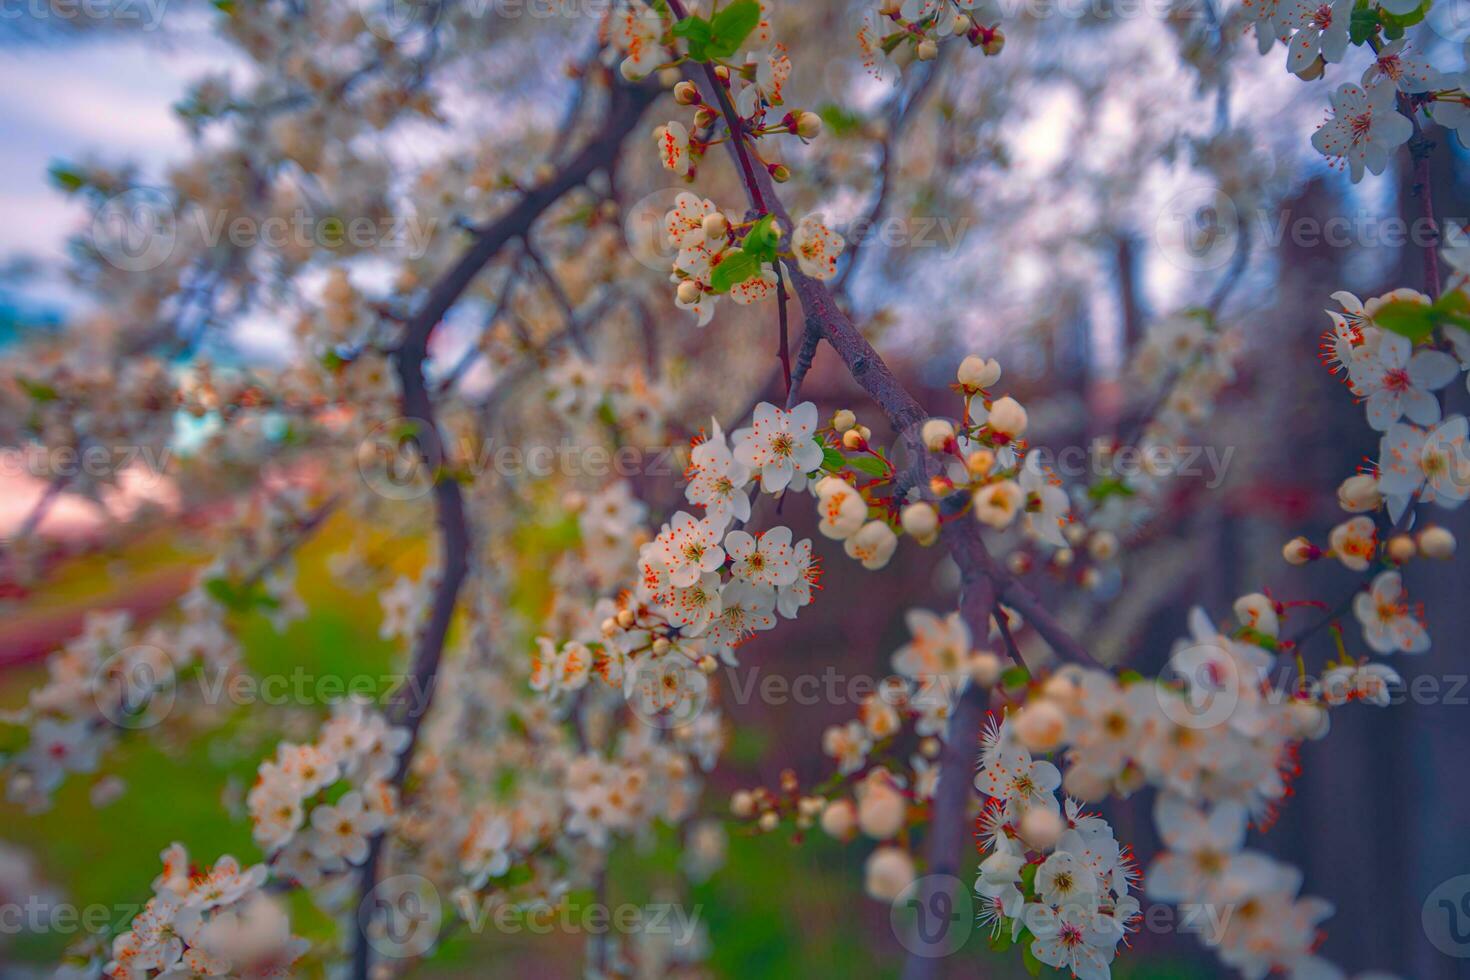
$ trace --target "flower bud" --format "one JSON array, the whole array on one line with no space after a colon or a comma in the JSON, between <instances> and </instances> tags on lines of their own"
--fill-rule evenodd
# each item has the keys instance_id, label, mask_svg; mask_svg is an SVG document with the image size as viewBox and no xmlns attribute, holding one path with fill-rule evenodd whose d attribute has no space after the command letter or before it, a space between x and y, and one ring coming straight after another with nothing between
<instances>
[{"instance_id":1,"label":"flower bud","mask_svg":"<svg viewBox=\"0 0 1470 980\"><path fill-rule=\"evenodd\" d=\"M701 289L698 283L693 280L687 279L680 282L677 288L676 293L679 302L688 305L698 302L701 295Z\"/></svg>"},{"instance_id":2,"label":"flower bud","mask_svg":"<svg viewBox=\"0 0 1470 980\"><path fill-rule=\"evenodd\" d=\"M1454 555L1456 548L1456 540L1452 532L1445 528L1437 526L1430 526L1421 531L1418 537L1418 549L1425 557L1436 560L1446 560Z\"/></svg>"},{"instance_id":3,"label":"flower bud","mask_svg":"<svg viewBox=\"0 0 1470 980\"><path fill-rule=\"evenodd\" d=\"M904 849L893 845L877 848L868 858L865 867L865 889L868 895L878 901L893 902L915 879L915 871L912 859Z\"/></svg>"},{"instance_id":4,"label":"flower bud","mask_svg":"<svg viewBox=\"0 0 1470 980\"><path fill-rule=\"evenodd\" d=\"M1417 547L1413 538L1405 534L1398 534L1388 540L1386 549L1389 558L1396 563L1403 564L1413 559L1417 552Z\"/></svg>"},{"instance_id":5,"label":"flower bud","mask_svg":"<svg viewBox=\"0 0 1470 980\"><path fill-rule=\"evenodd\" d=\"M769 164L768 169L772 180L777 183L783 183L789 180L791 175L789 168L782 164Z\"/></svg>"},{"instance_id":6,"label":"flower bud","mask_svg":"<svg viewBox=\"0 0 1470 980\"><path fill-rule=\"evenodd\" d=\"M820 116L813 112L805 111L798 114L796 118L796 132L802 139L813 139L822 133L824 123Z\"/></svg>"},{"instance_id":7,"label":"flower bud","mask_svg":"<svg viewBox=\"0 0 1470 980\"><path fill-rule=\"evenodd\" d=\"M995 56L1001 53L1005 44L1005 37L1000 27L981 29L979 36L979 45L986 56Z\"/></svg>"},{"instance_id":8,"label":"flower bud","mask_svg":"<svg viewBox=\"0 0 1470 980\"><path fill-rule=\"evenodd\" d=\"M1048 752L1060 747L1066 735L1067 726L1064 714L1052 699L1044 699L1031 702L1024 706L1015 716L1015 734L1024 746L1032 752Z\"/></svg>"},{"instance_id":9,"label":"flower bud","mask_svg":"<svg viewBox=\"0 0 1470 980\"><path fill-rule=\"evenodd\" d=\"M692 82L687 80L677 83L672 91L676 102L681 105L694 105L700 101L700 95L697 86Z\"/></svg>"},{"instance_id":10,"label":"flower bud","mask_svg":"<svg viewBox=\"0 0 1470 980\"><path fill-rule=\"evenodd\" d=\"M858 806L857 816L858 824L863 833L872 838L879 840L891 839L902 829L907 811L907 803L903 796L888 783L881 780L869 780Z\"/></svg>"},{"instance_id":11,"label":"flower bud","mask_svg":"<svg viewBox=\"0 0 1470 980\"><path fill-rule=\"evenodd\" d=\"M972 681L982 687L989 688L994 686L998 681L1002 672L1003 664L1001 660L996 654L986 651L977 651L971 655L968 664L970 676Z\"/></svg>"},{"instance_id":12,"label":"flower bud","mask_svg":"<svg viewBox=\"0 0 1470 980\"><path fill-rule=\"evenodd\" d=\"M1028 420L1026 411L1013 397L1005 396L995 401L991 407L988 422L992 432L1006 440L1015 439L1024 433Z\"/></svg>"},{"instance_id":13,"label":"flower bud","mask_svg":"<svg viewBox=\"0 0 1470 980\"><path fill-rule=\"evenodd\" d=\"M994 453L987 449L979 449L970 453L966 459L966 467L972 477L983 477L988 475L995 462Z\"/></svg>"},{"instance_id":14,"label":"flower bud","mask_svg":"<svg viewBox=\"0 0 1470 980\"><path fill-rule=\"evenodd\" d=\"M862 435L860 429L854 427L843 432L843 446L850 450L860 450L866 445L866 441Z\"/></svg>"},{"instance_id":15,"label":"flower bud","mask_svg":"<svg viewBox=\"0 0 1470 980\"><path fill-rule=\"evenodd\" d=\"M855 415L851 410L843 409L834 413L832 420L832 425L835 431L839 433L845 433L857 424L857 420Z\"/></svg>"},{"instance_id":16,"label":"flower bud","mask_svg":"<svg viewBox=\"0 0 1470 980\"><path fill-rule=\"evenodd\" d=\"M931 543L937 534L939 521L937 512L931 504L921 501L906 506L901 513L901 524L905 532L911 535L922 544Z\"/></svg>"},{"instance_id":17,"label":"flower bud","mask_svg":"<svg viewBox=\"0 0 1470 980\"><path fill-rule=\"evenodd\" d=\"M1344 480L1338 490L1338 500L1343 509L1353 514L1375 510L1383 501L1378 489L1377 479L1369 474L1358 474Z\"/></svg>"},{"instance_id":18,"label":"flower bud","mask_svg":"<svg viewBox=\"0 0 1470 980\"><path fill-rule=\"evenodd\" d=\"M1095 561L1107 561L1116 556L1119 547L1119 543L1116 535L1109 531L1104 530L1094 534L1088 544L1089 553Z\"/></svg>"},{"instance_id":19,"label":"flower bud","mask_svg":"<svg viewBox=\"0 0 1470 980\"><path fill-rule=\"evenodd\" d=\"M714 122L717 117L714 111L705 106L700 106L695 113L693 121L695 129L704 129L710 126Z\"/></svg>"},{"instance_id":20,"label":"flower bud","mask_svg":"<svg viewBox=\"0 0 1470 980\"><path fill-rule=\"evenodd\" d=\"M744 789L733 792L731 799L731 811L734 816L744 819L754 814L754 798L750 792Z\"/></svg>"},{"instance_id":21,"label":"flower bud","mask_svg":"<svg viewBox=\"0 0 1470 980\"><path fill-rule=\"evenodd\" d=\"M1296 566L1304 565L1320 556L1320 549L1313 545L1306 537L1298 536L1287 543L1283 548L1283 557L1287 563Z\"/></svg>"},{"instance_id":22,"label":"flower bud","mask_svg":"<svg viewBox=\"0 0 1470 980\"><path fill-rule=\"evenodd\" d=\"M717 211L705 217L702 222L702 230L707 240L712 243L722 241L728 233L729 223L725 215Z\"/></svg>"},{"instance_id":23,"label":"flower bud","mask_svg":"<svg viewBox=\"0 0 1470 980\"><path fill-rule=\"evenodd\" d=\"M1050 850L1057 842L1064 828L1061 818L1054 810L1037 806L1027 810L1020 823L1019 830L1021 837L1036 850L1044 852Z\"/></svg>"},{"instance_id":24,"label":"flower bud","mask_svg":"<svg viewBox=\"0 0 1470 980\"><path fill-rule=\"evenodd\" d=\"M658 637L652 642L651 649L654 655L661 656L667 653L671 648L671 642L665 637Z\"/></svg>"},{"instance_id":25,"label":"flower bud","mask_svg":"<svg viewBox=\"0 0 1470 980\"><path fill-rule=\"evenodd\" d=\"M623 629L628 629L633 626L635 619L634 613L628 609L623 609L618 612L616 617L618 625Z\"/></svg>"},{"instance_id":26,"label":"flower bud","mask_svg":"<svg viewBox=\"0 0 1470 980\"><path fill-rule=\"evenodd\" d=\"M1084 802L1097 802L1107 797L1111 788L1109 782L1086 767L1074 764L1067 771L1063 778L1063 790L1070 796Z\"/></svg>"},{"instance_id":27,"label":"flower bud","mask_svg":"<svg viewBox=\"0 0 1470 980\"><path fill-rule=\"evenodd\" d=\"M916 49L916 56L921 61L931 61L938 57L938 45L934 40L927 38L919 42Z\"/></svg>"},{"instance_id":28,"label":"flower bud","mask_svg":"<svg viewBox=\"0 0 1470 980\"><path fill-rule=\"evenodd\" d=\"M779 815L774 811L767 811L761 815L758 821L759 829L765 832L770 832L775 830L779 825Z\"/></svg>"},{"instance_id":29,"label":"flower bud","mask_svg":"<svg viewBox=\"0 0 1470 980\"><path fill-rule=\"evenodd\" d=\"M953 425L948 420L937 418L931 418L923 424L921 431L921 438L926 447L933 452L943 452L954 442L955 432Z\"/></svg>"},{"instance_id":30,"label":"flower bud","mask_svg":"<svg viewBox=\"0 0 1470 980\"><path fill-rule=\"evenodd\" d=\"M823 831L836 840L847 840L852 836L856 825L856 815L852 802L844 798L829 803L822 812L820 824Z\"/></svg>"},{"instance_id":31,"label":"flower bud","mask_svg":"<svg viewBox=\"0 0 1470 980\"><path fill-rule=\"evenodd\" d=\"M990 387L998 382L1002 373L999 363L994 359L986 359L976 355L969 355L963 359L957 371L957 381L967 389L981 389Z\"/></svg>"}]
</instances>

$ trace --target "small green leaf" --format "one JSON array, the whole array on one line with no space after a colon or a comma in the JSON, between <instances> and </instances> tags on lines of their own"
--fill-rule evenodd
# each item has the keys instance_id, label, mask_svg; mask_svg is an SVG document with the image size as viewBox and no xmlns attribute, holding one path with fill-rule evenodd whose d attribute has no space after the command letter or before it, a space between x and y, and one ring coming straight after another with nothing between
<instances>
[{"instance_id":1,"label":"small green leaf","mask_svg":"<svg viewBox=\"0 0 1470 980\"><path fill-rule=\"evenodd\" d=\"M848 458L847 465L855 471L873 477L883 477L888 475L888 468L882 461L872 456L859 455Z\"/></svg>"},{"instance_id":2,"label":"small green leaf","mask_svg":"<svg viewBox=\"0 0 1470 980\"><path fill-rule=\"evenodd\" d=\"M1000 682L1005 689L1012 690L1025 687L1030 679L1029 673L1024 666L1018 664L1007 668L1000 676Z\"/></svg>"},{"instance_id":3,"label":"small green leaf","mask_svg":"<svg viewBox=\"0 0 1470 980\"><path fill-rule=\"evenodd\" d=\"M84 177L64 164L59 162L51 164L48 168L48 176L52 183L65 193L73 193L85 187L87 182Z\"/></svg>"},{"instance_id":4,"label":"small green leaf","mask_svg":"<svg viewBox=\"0 0 1470 980\"><path fill-rule=\"evenodd\" d=\"M1090 486L1087 491L1089 498L1098 503L1104 502L1109 496L1117 496L1128 498L1136 494L1135 490L1119 478L1106 478Z\"/></svg>"},{"instance_id":5,"label":"small green leaf","mask_svg":"<svg viewBox=\"0 0 1470 980\"><path fill-rule=\"evenodd\" d=\"M60 396L56 388L43 382L32 381L22 378L16 379L20 385L33 400L40 403L44 403L57 400Z\"/></svg>"},{"instance_id":6,"label":"small green leaf","mask_svg":"<svg viewBox=\"0 0 1470 980\"><path fill-rule=\"evenodd\" d=\"M762 262L775 262L779 238L773 215L766 214L759 219L749 229L741 246L742 251Z\"/></svg>"},{"instance_id":7,"label":"small green leaf","mask_svg":"<svg viewBox=\"0 0 1470 980\"><path fill-rule=\"evenodd\" d=\"M1028 974L1033 977L1039 976L1041 972L1042 964L1032 951L1029 943L1022 947L1023 957L1023 964Z\"/></svg>"},{"instance_id":8,"label":"small green leaf","mask_svg":"<svg viewBox=\"0 0 1470 980\"><path fill-rule=\"evenodd\" d=\"M713 27L709 21L697 16L690 16L676 23L672 30L674 36L686 39L689 56L695 61L705 61L709 59L709 46L713 36Z\"/></svg>"},{"instance_id":9,"label":"small green leaf","mask_svg":"<svg viewBox=\"0 0 1470 980\"><path fill-rule=\"evenodd\" d=\"M994 935L988 941L989 948L993 951L998 952L1004 952L1009 949L1012 944L1010 932L1009 928L1002 928Z\"/></svg>"},{"instance_id":10,"label":"small green leaf","mask_svg":"<svg viewBox=\"0 0 1470 980\"><path fill-rule=\"evenodd\" d=\"M1356 45L1365 44L1373 35L1378 27L1379 10L1364 0L1360 0L1351 14L1349 24L1349 37L1351 42Z\"/></svg>"},{"instance_id":11,"label":"small green leaf","mask_svg":"<svg viewBox=\"0 0 1470 980\"><path fill-rule=\"evenodd\" d=\"M834 103L828 103L821 106L817 111L829 132L835 136L844 136L857 130L863 125L863 119L859 116Z\"/></svg>"},{"instance_id":12,"label":"small green leaf","mask_svg":"<svg viewBox=\"0 0 1470 980\"><path fill-rule=\"evenodd\" d=\"M823 454L822 469L834 472L838 472L846 465L846 458L835 448L826 445L822 446Z\"/></svg>"},{"instance_id":13,"label":"small green leaf","mask_svg":"<svg viewBox=\"0 0 1470 980\"><path fill-rule=\"evenodd\" d=\"M1434 330L1437 318L1435 310L1430 306L1408 300L1390 300L1379 308L1373 315L1373 322L1379 327L1407 337L1416 342L1428 337Z\"/></svg>"},{"instance_id":14,"label":"small green leaf","mask_svg":"<svg viewBox=\"0 0 1470 980\"><path fill-rule=\"evenodd\" d=\"M712 289L718 294L726 293L734 286L744 282L760 274L760 263L752 256L739 249L733 249L725 254L721 261L712 269L711 280Z\"/></svg>"},{"instance_id":15,"label":"small green leaf","mask_svg":"<svg viewBox=\"0 0 1470 980\"><path fill-rule=\"evenodd\" d=\"M1036 893L1035 886L1035 880L1039 865L1028 863L1022 867L1019 875L1022 892L1028 895L1033 895Z\"/></svg>"},{"instance_id":16,"label":"small green leaf","mask_svg":"<svg viewBox=\"0 0 1470 980\"><path fill-rule=\"evenodd\" d=\"M760 5L758 0L737 0L714 15L712 22L713 38L709 45L709 54L715 58L729 58L737 52L760 21Z\"/></svg>"}]
</instances>

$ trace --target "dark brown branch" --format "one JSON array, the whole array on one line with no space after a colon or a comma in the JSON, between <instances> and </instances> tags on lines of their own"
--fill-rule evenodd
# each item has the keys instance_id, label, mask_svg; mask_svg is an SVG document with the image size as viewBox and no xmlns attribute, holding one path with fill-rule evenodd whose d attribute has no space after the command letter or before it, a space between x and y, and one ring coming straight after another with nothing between
<instances>
[{"instance_id":1,"label":"dark brown branch","mask_svg":"<svg viewBox=\"0 0 1470 980\"><path fill-rule=\"evenodd\" d=\"M410 738L395 767L391 784L400 790L409 772L423 722L431 704L443 651L463 580L468 574L470 535L460 483L447 471L424 367L433 330L482 269L514 238L526 239L534 222L555 202L615 156L625 134L632 129L657 90L649 86L636 88L612 87L608 118L601 132L545 182L528 191L508 213L478 233L475 241L450 272L432 288L424 305L408 323L395 357L404 416L418 424L415 440L421 456L434 472L433 493L441 543L442 564L427 624L417 638L407 684L401 685L387 712L390 723L408 728ZM375 834L359 876L352 977L356 980L369 980L372 953L367 935L373 912L369 898L376 884L387 834Z\"/></svg>"}]
</instances>

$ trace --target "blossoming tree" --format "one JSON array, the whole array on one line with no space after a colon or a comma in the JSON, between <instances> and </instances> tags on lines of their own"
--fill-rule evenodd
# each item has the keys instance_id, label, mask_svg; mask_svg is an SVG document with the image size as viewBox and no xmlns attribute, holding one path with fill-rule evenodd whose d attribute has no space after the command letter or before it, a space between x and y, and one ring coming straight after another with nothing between
<instances>
[{"instance_id":1,"label":"blossoming tree","mask_svg":"<svg viewBox=\"0 0 1470 980\"><path fill-rule=\"evenodd\" d=\"M1405 569L1454 557L1455 539L1433 516L1470 498L1470 425L1445 407L1470 359L1470 260L1435 219L1428 166L1470 123L1470 75L1429 63L1431 2L1182 4L1135 49L1124 24L1102 71L1172 43L1169 56L1196 84L1174 116L1103 125L1105 89L1082 115L1095 124L1056 191L1091 215L1139 206L1129 163L1168 150L1244 210L1270 206L1284 191L1231 104L1243 28L1331 107L1309 144L1356 182L1398 166L1411 175L1426 228L1421 279L1367 300L1327 283L1324 357L1381 447L1361 472L1332 475L1344 517L1325 539L1284 541L1285 563L1339 562L1359 579L1346 595L1247 593L1228 610L1197 608L1160 677L1111 668L1041 593L1072 592L1107 601L1131 588L1124 559L1167 514L1168 473L1142 470L1064 479L993 350L942 363L951 399L926 405L886 360L885 322L977 282L1004 300L981 245L935 280L924 252L842 232L820 207L881 219L937 211L990 223L993 248L1044 206L1021 192L996 135L1026 115L1026 86L1100 67L1016 57L1093 31L977 0L886 0L878 5L620 0L546 5L545 21L446 3L386 12L348 4L218 3L206 14L250 72L205 77L176 106L196 145L159 188L128 167L63 162L52 176L96 214L77 244L74 274L100 301L90 318L25 345L4 362L5 439L45 451L178 446L183 418L205 424L167 474L175 493L202 500L229 477L248 486L209 518L211 560L172 609L148 619L95 610L5 722L16 734L0 752L10 803L40 813L68 779L102 784L118 743L223 715L211 689L247 674L237 631L254 616L280 627L304 614L295 554L338 514L401 543L427 535L431 553L420 573L396 576L361 543L332 563L340 580L381 600L380 634L401 652L400 680L385 699L344 698L304 727L281 720L242 802L259 860L166 850L145 908L104 944L78 943L65 968L89 977L391 975L432 956L453 925L416 930L418 889L442 896L462 923L482 908L554 905L573 889L607 889L610 852L663 826L680 829L691 877L717 867L723 823L750 833L821 834L865 849L863 890L875 901L946 913L976 845L979 873L963 885L995 952L963 952L911 931L906 976L932 976L948 956L1006 956L1082 978L1108 977L1148 899L1196 916L1232 909L1198 935L1223 966L1247 976L1345 977L1318 952L1333 906L1305 893L1302 873L1247 843L1287 801L1300 743L1328 737L1332 716L1351 702L1383 703L1398 675L1385 658L1426 651L1431 640L1405 586ZM820 740L829 776L743 789L711 808L702 789L730 739L720 678L757 634L785 629L815 606L869 601L821 586L824 568L852 561L881 589L898 552L940 549L959 586L903 613L910 640L892 655L892 674ZM1146 326L1128 369L1156 390L1145 412L1101 441L1103 456L1170 454L1189 444L1234 376L1242 345L1227 302L1251 266L1244 240L1226 269L1192 269L1191 302ZM567 439L579 454L679 450L688 469L490 466L479 450L504 435L516 446ZM123 467L56 474L4 555L15 584L43 581L50 547L38 531L55 499L127 482ZM587 976L684 976L700 949L594 937L586 947ZM1113 798L1150 812L1162 849L1139 855L1094 808ZM232 327L277 324L269 357L230 359ZM308 939L292 930L283 895L304 893L331 925ZM821 409L803 393L817 368L846 377L846 404ZM306 238L209 233L308 215ZM1031 227L1032 245L1065 264L1080 235ZM387 132L413 144L413 160L382 148ZM411 249L386 229L428 229Z\"/></svg>"}]
</instances>

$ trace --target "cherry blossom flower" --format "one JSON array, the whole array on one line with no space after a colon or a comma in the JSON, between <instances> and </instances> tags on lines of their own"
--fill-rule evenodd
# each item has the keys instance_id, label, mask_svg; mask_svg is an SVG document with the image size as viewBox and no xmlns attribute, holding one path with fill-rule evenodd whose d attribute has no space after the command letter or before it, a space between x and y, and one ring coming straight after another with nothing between
<instances>
[{"instance_id":1,"label":"cherry blossom flower","mask_svg":"<svg viewBox=\"0 0 1470 980\"><path fill-rule=\"evenodd\" d=\"M660 161L664 168L680 176L686 176L689 172L691 164L689 133L685 126L676 120L671 120L664 125L657 128L655 132L655 138L658 145Z\"/></svg>"},{"instance_id":2,"label":"cherry blossom flower","mask_svg":"<svg viewBox=\"0 0 1470 980\"><path fill-rule=\"evenodd\" d=\"M837 260L846 246L842 237L825 226L821 215L808 214L798 223L792 237L792 248L802 273L820 280L834 279L837 272Z\"/></svg>"},{"instance_id":3,"label":"cherry blossom flower","mask_svg":"<svg viewBox=\"0 0 1470 980\"><path fill-rule=\"evenodd\" d=\"M1385 44L1378 52L1374 63L1366 69L1361 80L1363 86L1368 87L1383 81L1393 84L1400 91L1406 93L1416 93L1428 91L1435 86L1438 74L1425 60L1409 55L1406 51L1409 42L1406 37Z\"/></svg>"},{"instance_id":4,"label":"cherry blossom flower","mask_svg":"<svg viewBox=\"0 0 1470 980\"><path fill-rule=\"evenodd\" d=\"M1349 42L1349 22L1354 0L1288 0L1280 9L1279 23L1294 28L1294 32L1287 41L1288 51L1288 70L1299 75L1312 66L1319 56L1328 63L1336 63L1342 60Z\"/></svg>"},{"instance_id":5,"label":"cherry blossom flower","mask_svg":"<svg viewBox=\"0 0 1470 980\"><path fill-rule=\"evenodd\" d=\"M1343 565L1353 571L1366 571L1372 561L1377 555L1377 526L1371 518L1359 516L1333 527L1329 538L1331 548Z\"/></svg>"},{"instance_id":6,"label":"cherry blossom flower","mask_svg":"<svg viewBox=\"0 0 1470 980\"><path fill-rule=\"evenodd\" d=\"M813 591L820 576L820 569L812 551L811 539L802 539L792 548L792 563L796 570L796 575L792 582L778 587L776 604L778 612L785 618L794 619L799 609L811 603L813 599Z\"/></svg>"},{"instance_id":7,"label":"cherry blossom flower","mask_svg":"<svg viewBox=\"0 0 1470 980\"><path fill-rule=\"evenodd\" d=\"M1031 945L1032 955L1042 962L1055 967L1068 970L1079 980L1107 980L1110 975L1109 964L1114 957L1118 935L1112 928L1098 928L1091 911L1073 906L1064 906L1058 911L1043 905L1027 906L1025 914L1026 925L1035 937Z\"/></svg>"},{"instance_id":8,"label":"cherry blossom flower","mask_svg":"<svg viewBox=\"0 0 1470 980\"><path fill-rule=\"evenodd\" d=\"M1369 590L1356 596L1353 605L1354 614L1363 627L1365 640L1371 649L1379 653L1422 653L1430 648L1430 639L1423 625L1412 611L1404 591L1401 576L1397 571L1384 571L1375 578Z\"/></svg>"},{"instance_id":9,"label":"cherry blossom flower","mask_svg":"<svg viewBox=\"0 0 1470 980\"><path fill-rule=\"evenodd\" d=\"M776 494L789 487L798 490L805 488L807 474L820 468L823 456L822 449L813 438L818 422L816 406L810 402L804 402L788 412L764 401L753 410L753 427L736 430L732 435L735 460L760 473L762 491Z\"/></svg>"},{"instance_id":10,"label":"cherry blossom flower","mask_svg":"<svg viewBox=\"0 0 1470 980\"><path fill-rule=\"evenodd\" d=\"M697 519L687 512L679 511L674 514L669 524L665 524L658 537L646 547L666 568L671 584L681 587L691 586L705 573L714 571L722 566L726 556L720 542L722 527L711 518Z\"/></svg>"},{"instance_id":11,"label":"cherry blossom flower","mask_svg":"<svg viewBox=\"0 0 1470 980\"><path fill-rule=\"evenodd\" d=\"M737 578L766 586L777 587L793 583L797 575L791 544L792 533L789 527L777 526L756 537L742 530L730 531L725 540L725 551L732 560L731 573Z\"/></svg>"},{"instance_id":12,"label":"cherry blossom flower","mask_svg":"<svg viewBox=\"0 0 1470 980\"><path fill-rule=\"evenodd\" d=\"M859 492L851 483L836 477L825 477L815 485L820 517L818 529L826 537L837 540L844 540L857 532L867 520L869 510L868 505Z\"/></svg>"},{"instance_id":13,"label":"cherry blossom flower","mask_svg":"<svg viewBox=\"0 0 1470 980\"><path fill-rule=\"evenodd\" d=\"M1065 490L1043 470L1039 454L1035 450L1026 456L1018 482L1020 489L1025 496L1025 527L1041 540L1060 548L1068 546L1062 531L1070 511L1070 500Z\"/></svg>"},{"instance_id":14,"label":"cherry blossom flower","mask_svg":"<svg viewBox=\"0 0 1470 980\"><path fill-rule=\"evenodd\" d=\"M768 263L763 263L759 272L744 280L731 286L729 293L731 297L738 305L747 306L766 300L775 294L778 278L774 267Z\"/></svg>"},{"instance_id":15,"label":"cherry blossom flower","mask_svg":"<svg viewBox=\"0 0 1470 980\"><path fill-rule=\"evenodd\" d=\"M1366 90L1356 85L1344 84L1331 97L1332 116L1312 135L1313 146L1327 158L1344 160L1349 168L1352 181L1356 183L1362 179L1365 169L1376 175L1382 173L1387 166L1391 151L1408 141L1413 132L1410 121L1394 109L1397 90L1393 85L1380 84Z\"/></svg>"},{"instance_id":16,"label":"cherry blossom flower","mask_svg":"<svg viewBox=\"0 0 1470 980\"><path fill-rule=\"evenodd\" d=\"M1323 699L1329 704L1337 705L1355 700L1378 706L1388 706L1391 702L1393 689L1402 687L1403 681L1397 672L1385 664L1364 662L1360 664L1342 665L1331 668L1322 677Z\"/></svg>"},{"instance_id":17,"label":"cherry blossom flower","mask_svg":"<svg viewBox=\"0 0 1470 980\"><path fill-rule=\"evenodd\" d=\"M1367 400L1367 420L1375 430L1384 431L1406 414L1413 423L1425 426L1436 424L1441 416L1439 401L1430 393L1446 386L1458 376L1458 365L1452 355L1424 348L1414 353L1412 342L1405 336L1384 332L1373 356L1358 360L1350 366L1350 374L1355 387Z\"/></svg>"},{"instance_id":18,"label":"cherry blossom flower","mask_svg":"<svg viewBox=\"0 0 1470 980\"><path fill-rule=\"evenodd\" d=\"M1380 444L1378 489L1389 498L1391 518L1396 521L1416 492L1423 503L1436 502L1448 508L1457 507L1470 496L1470 449L1467 445L1470 426L1464 416L1455 416L1428 433L1400 422L1390 426Z\"/></svg>"},{"instance_id":19,"label":"cherry blossom flower","mask_svg":"<svg viewBox=\"0 0 1470 980\"><path fill-rule=\"evenodd\" d=\"M690 459L691 478L686 490L686 499L691 503L705 508L707 516L724 528L733 520L744 522L750 519L750 499L745 490L751 478L750 468L733 457L726 438L717 421L712 420L713 434L693 447Z\"/></svg>"},{"instance_id":20,"label":"cherry blossom flower","mask_svg":"<svg viewBox=\"0 0 1470 980\"><path fill-rule=\"evenodd\" d=\"M884 568L895 552L899 538L886 522L879 520L871 520L866 523L854 534L844 541L844 549L848 556L862 563L866 569L875 570Z\"/></svg>"}]
</instances>

